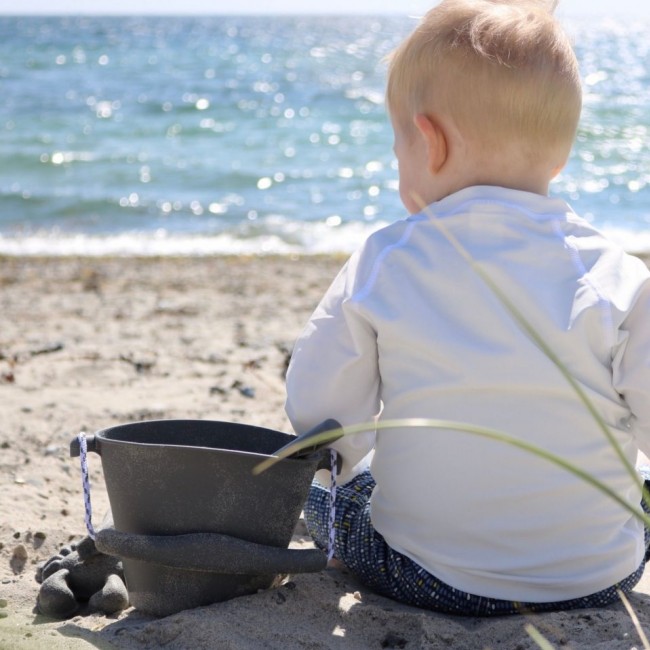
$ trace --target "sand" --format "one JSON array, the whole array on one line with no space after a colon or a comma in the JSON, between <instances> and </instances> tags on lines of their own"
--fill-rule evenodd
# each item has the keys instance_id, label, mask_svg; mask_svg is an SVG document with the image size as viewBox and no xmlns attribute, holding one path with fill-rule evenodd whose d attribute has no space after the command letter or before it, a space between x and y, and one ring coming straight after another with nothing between
<instances>
[{"instance_id":1,"label":"sand","mask_svg":"<svg viewBox=\"0 0 650 650\"><path fill-rule=\"evenodd\" d=\"M194 418L238 421L291 431L283 411L285 366L293 341L343 260L334 258L215 258L181 259L0 259L0 650L31 648L209 649L482 648L521 650L539 647L526 630L531 624L557 648L624 650L643 647L632 620L622 604L603 609L491 620L444 616L401 605L371 593L344 570L331 568L317 574L295 575L282 587L157 619L128 608L118 616L80 615L62 622L36 615L35 567L69 541L84 537L84 512L78 459L69 458L68 445L81 429L90 433L115 424L147 419ZM96 520L109 508L98 456L90 455L93 504ZM629 599L643 627L650 627L650 572ZM300 523L292 545L303 548L311 544Z\"/></svg>"}]
</instances>

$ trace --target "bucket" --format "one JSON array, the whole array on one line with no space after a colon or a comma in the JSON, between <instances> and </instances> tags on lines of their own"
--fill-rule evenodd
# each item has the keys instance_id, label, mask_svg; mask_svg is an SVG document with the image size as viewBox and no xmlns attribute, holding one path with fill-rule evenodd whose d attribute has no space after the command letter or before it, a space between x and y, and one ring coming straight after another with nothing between
<instances>
[{"instance_id":1,"label":"bucket","mask_svg":"<svg viewBox=\"0 0 650 650\"><path fill-rule=\"evenodd\" d=\"M279 449L296 440L295 436L269 429L237 423L201 420L163 420L132 423L106 428L87 438L87 448L101 457L114 526L97 531L96 542L99 551L122 557L126 584L132 606L141 611L159 616L256 592L278 584L286 572L315 571L325 568L325 555L317 549L296 550L288 548L316 469L325 465L325 450L316 450L303 456L282 459L262 474L254 475L252 469ZM71 456L79 456L80 446L77 438L71 444Z\"/></svg>"}]
</instances>

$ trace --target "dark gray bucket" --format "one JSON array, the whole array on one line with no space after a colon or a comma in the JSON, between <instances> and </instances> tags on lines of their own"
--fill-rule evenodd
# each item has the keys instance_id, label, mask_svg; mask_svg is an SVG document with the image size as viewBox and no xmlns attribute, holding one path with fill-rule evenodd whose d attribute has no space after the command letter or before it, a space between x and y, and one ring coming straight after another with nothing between
<instances>
[{"instance_id":1,"label":"dark gray bucket","mask_svg":"<svg viewBox=\"0 0 650 650\"><path fill-rule=\"evenodd\" d=\"M301 550L287 549L316 469L324 461L324 451L316 451L300 458L285 458L258 476L251 472L258 463L295 439L292 435L244 424L199 420L164 420L140 422L111 427L88 437L88 450L100 454L115 528L98 531L96 543L100 550L123 558L125 576L131 604L139 610L159 616L240 596L273 586L288 572L321 570L325 564L324 553L315 549ZM71 455L80 455L76 439L71 445Z\"/></svg>"}]
</instances>

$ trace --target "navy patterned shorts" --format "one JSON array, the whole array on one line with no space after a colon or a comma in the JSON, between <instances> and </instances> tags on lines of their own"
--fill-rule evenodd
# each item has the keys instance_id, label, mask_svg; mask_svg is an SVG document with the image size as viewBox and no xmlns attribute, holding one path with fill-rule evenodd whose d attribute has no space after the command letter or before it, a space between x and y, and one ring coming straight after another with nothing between
<instances>
[{"instance_id":1,"label":"navy patterned shorts","mask_svg":"<svg viewBox=\"0 0 650 650\"><path fill-rule=\"evenodd\" d=\"M478 616L487 616L534 612L541 612L600 607L619 601L618 590L628 594L639 581L643 573L645 561L630 575L619 583L590 596L557 602L531 603L511 601L482 597L460 591L442 582L409 558L389 547L382 536L373 528L370 518L370 496L376 482L367 470L348 483L337 488L335 529L336 533L335 557L344 563L359 580L380 594L406 604L445 613ZM328 489L314 481L304 509L305 521L309 531L317 546L326 549L329 536L328 523L330 507L330 494ZM650 533L646 529L646 548L650 543Z\"/></svg>"}]
</instances>

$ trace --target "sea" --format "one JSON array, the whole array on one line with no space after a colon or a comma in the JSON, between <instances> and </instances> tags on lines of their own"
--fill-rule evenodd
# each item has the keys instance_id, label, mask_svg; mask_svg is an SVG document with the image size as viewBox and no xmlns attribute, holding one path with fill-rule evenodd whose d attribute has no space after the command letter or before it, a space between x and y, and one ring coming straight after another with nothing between
<instances>
[{"instance_id":1,"label":"sea","mask_svg":"<svg viewBox=\"0 0 650 650\"><path fill-rule=\"evenodd\" d=\"M407 215L399 199L392 135L384 104L386 57L416 24L410 16L362 16L44 17L0 16L0 255L87 255L311 254L352 251L372 231ZM570 202L575 210L633 252L650 252L650 28L648 21L582 17L564 20L579 58L584 84L584 107L576 144L568 164L550 190Z\"/></svg>"}]
</instances>

